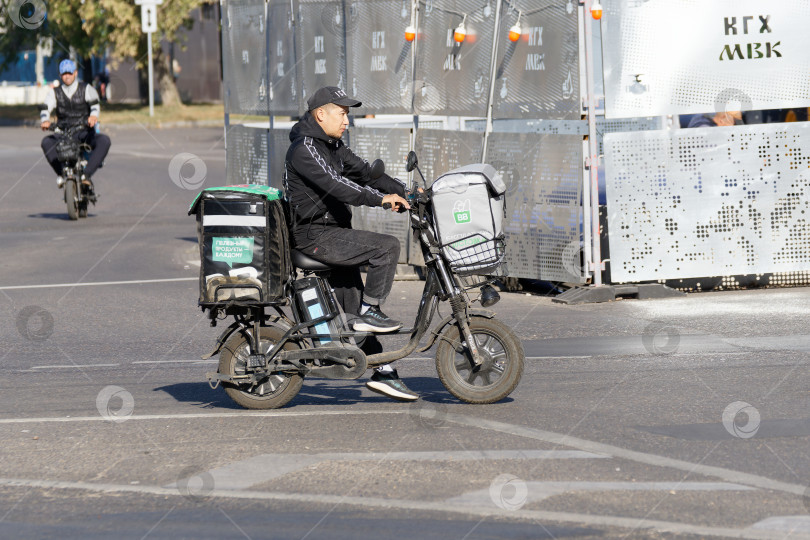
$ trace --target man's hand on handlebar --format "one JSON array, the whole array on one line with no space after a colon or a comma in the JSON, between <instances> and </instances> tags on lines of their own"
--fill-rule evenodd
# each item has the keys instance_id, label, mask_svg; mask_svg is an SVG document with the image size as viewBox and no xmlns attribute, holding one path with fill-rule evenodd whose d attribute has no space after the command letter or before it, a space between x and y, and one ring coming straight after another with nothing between
<instances>
[{"instance_id":1,"label":"man's hand on handlebar","mask_svg":"<svg viewBox=\"0 0 810 540\"><path fill-rule=\"evenodd\" d=\"M403 212L411 207L410 206L406 199L396 194L388 194L383 197L382 204L383 209L390 209L395 212Z\"/></svg>"},{"instance_id":2,"label":"man's hand on handlebar","mask_svg":"<svg viewBox=\"0 0 810 540\"><path fill-rule=\"evenodd\" d=\"M44 131L48 131L50 128L51 124L52 123L48 120L41 122L41 129Z\"/></svg>"},{"instance_id":3,"label":"man's hand on handlebar","mask_svg":"<svg viewBox=\"0 0 810 540\"><path fill-rule=\"evenodd\" d=\"M427 192L423 188L418 187L415 191L406 190L406 198L408 201L420 203L421 204L425 204L429 202L430 198Z\"/></svg>"}]
</instances>

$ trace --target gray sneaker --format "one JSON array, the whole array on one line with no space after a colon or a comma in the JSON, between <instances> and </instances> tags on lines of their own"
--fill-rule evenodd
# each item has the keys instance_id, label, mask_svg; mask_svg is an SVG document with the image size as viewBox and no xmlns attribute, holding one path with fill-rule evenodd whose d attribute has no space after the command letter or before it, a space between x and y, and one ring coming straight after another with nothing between
<instances>
[{"instance_id":1,"label":"gray sneaker","mask_svg":"<svg viewBox=\"0 0 810 540\"><path fill-rule=\"evenodd\" d=\"M56 179L57 187L61 189L62 188L63 188L65 182L64 178L60 175L58 175Z\"/></svg>"},{"instance_id":2,"label":"gray sneaker","mask_svg":"<svg viewBox=\"0 0 810 540\"><path fill-rule=\"evenodd\" d=\"M367 311L354 321L353 328L356 331L360 331L378 333L383 333L395 331L402 327L402 323L392 319L382 312L379 306L371 306Z\"/></svg>"},{"instance_id":3,"label":"gray sneaker","mask_svg":"<svg viewBox=\"0 0 810 540\"><path fill-rule=\"evenodd\" d=\"M370 379L366 384L366 387L375 392L392 398L399 401L416 401L420 396L409 389L399 378L396 369L395 371L382 373L375 371Z\"/></svg>"}]
</instances>

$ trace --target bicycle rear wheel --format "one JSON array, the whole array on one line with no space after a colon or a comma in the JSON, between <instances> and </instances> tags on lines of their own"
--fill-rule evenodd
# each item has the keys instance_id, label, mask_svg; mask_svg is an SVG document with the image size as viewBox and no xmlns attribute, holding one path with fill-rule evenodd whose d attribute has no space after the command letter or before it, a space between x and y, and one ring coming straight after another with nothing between
<instances>
[{"instance_id":1,"label":"bicycle rear wheel","mask_svg":"<svg viewBox=\"0 0 810 540\"><path fill-rule=\"evenodd\" d=\"M286 405L301 389L303 382L303 377L299 373L278 372L272 374L255 384L236 385L229 383L223 383L223 387L230 398L243 407L250 409L274 409ZM250 352L250 341L247 335L241 332L235 332L226 342L220 354L219 373L226 375L241 377L248 373L247 362ZM260 349L262 354L266 354L283 337L283 332L276 328L270 327L262 327L260 331ZM286 350L297 349L295 343L289 342L282 348Z\"/></svg>"}]
</instances>

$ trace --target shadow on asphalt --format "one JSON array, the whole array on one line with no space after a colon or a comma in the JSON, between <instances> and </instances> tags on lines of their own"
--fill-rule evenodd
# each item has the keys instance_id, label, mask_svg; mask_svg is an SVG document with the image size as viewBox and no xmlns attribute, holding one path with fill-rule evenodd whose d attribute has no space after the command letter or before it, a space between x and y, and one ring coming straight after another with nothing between
<instances>
[{"instance_id":1,"label":"shadow on asphalt","mask_svg":"<svg viewBox=\"0 0 810 540\"><path fill-rule=\"evenodd\" d=\"M180 383L154 388L155 392L161 391L166 393L179 402L190 403L201 408L220 408L244 410L227 396L222 388L211 389L207 382Z\"/></svg>"},{"instance_id":2,"label":"shadow on asphalt","mask_svg":"<svg viewBox=\"0 0 810 540\"><path fill-rule=\"evenodd\" d=\"M347 386L340 386L332 381L326 382L322 379L306 380L299 393L285 408L303 405L348 405L362 403L391 403L395 400L376 394L370 395L364 388L364 378L357 382L347 381ZM229 398L220 387L213 391L206 381L205 382L180 383L159 387L153 390L165 392L179 402L192 404L201 408L218 408L244 410ZM437 378L429 377L405 377L403 379L410 389L420 394L420 399L425 402L447 404L462 403L448 392ZM498 403L508 403L514 401L510 396Z\"/></svg>"},{"instance_id":3,"label":"shadow on asphalt","mask_svg":"<svg viewBox=\"0 0 810 540\"><path fill-rule=\"evenodd\" d=\"M41 219L51 219L67 221L71 221L69 217L66 213L40 213L36 214L30 214L26 217L32 218ZM94 217L94 214L88 213L88 217Z\"/></svg>"}]
</instances>

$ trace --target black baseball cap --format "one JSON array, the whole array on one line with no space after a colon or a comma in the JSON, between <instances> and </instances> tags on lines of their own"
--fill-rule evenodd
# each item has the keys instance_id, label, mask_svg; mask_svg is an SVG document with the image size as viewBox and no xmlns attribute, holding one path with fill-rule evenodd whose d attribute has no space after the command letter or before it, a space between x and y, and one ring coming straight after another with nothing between
<instances>
[{"instance_id":1,"label":"black baseball cap","mask_svg":"<svg viewBox=\"0 0 810 540\"><path fill-rule=\"evenodd\" d=\"M341 106L352 107L358 107L362 105L361 102L348 96L340 87L331 86L319 88L308 100L307 103L309 112L330 103L333 103Z\"/></svg>"}]
</instances>

